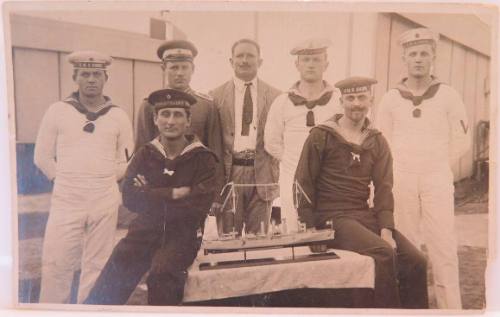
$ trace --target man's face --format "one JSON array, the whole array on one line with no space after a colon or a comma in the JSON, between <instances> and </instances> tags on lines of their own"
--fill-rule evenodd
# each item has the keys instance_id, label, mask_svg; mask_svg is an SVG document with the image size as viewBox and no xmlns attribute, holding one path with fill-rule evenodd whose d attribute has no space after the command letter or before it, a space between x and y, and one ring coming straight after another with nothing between
<instances>
[{"instance_id":1,"label":"man's face","mask_svg":"<svg viewBox=\"0 0 500 317\"><path fill-rule=\"evenodd\" d=\"M158 129L160 134L167 139L174 140L184 136L187 132L190 126L191 122L187 112L184 108L164 108L159 110L156 114L154 118L154 122Z\"/></svg>"},{"instance_id":2,"label":"man's face","mask_svg":"<svg viewBox=\"0 0 500 317\"><path fill-rule=\"evenodd\" d=\"M435 54L432 48L431 44L421 44L406 48L403 55L403 60L407 67L408 71L408 76L412 77L419 78L430 75L432 65L435 59Z\"/></svg>"},{"instance_id":3,"label":"man's face","mask_svg":"<svg viewBox=\"0 0 500 317\"><path fill-rule=\"evenodd\" d=\"M106 74L103 70L87 69L78 69L74 76L74 82L78 85L80 94L87 97L94 97L102 95L105 82L108 80Z\"/></svg>"},{"instance_id":4,"label":"man's face","mask_svg":"<svg viewBox=\"0 0 500 317\"><path fill-rule=\"evenodd\" d=\"M262 60L257 49L254 44L248 43L239 43L234 49L232 57L230 61L236 77L244 81L251 81L256 77L258 69L262 65Z\"/></svg>"},{"instance_id":5,"label":"man's face","mask_svg":"<svg viewBox=\"0 0 500 317\"><path fill-rule=\"evenodd\" d=\"M363 120L366 116L373 102L373 97L370 92L366 92L347 94L341 95L340 102L343 107L345 116L353 122L357 123Z\"/></svg>"},{"instance_id":6,"label":"man's face","mask_svg":"<svg viewBox=\"0 0 500 317\"><path fill-rule=\"evenodd\" d=\"M300 74L301 80L312 83L320 81L323 79L323 74L326 70L329 64L325 53L318 53L320 54L304 55L298 55L296 62L296 66Z\"/></svg>"},{"instance_id":7,"label":"man's face","mask_svg":"<svg viewBox=\"0 0 500 317\"><path fill-rule=\"evenodd\" d=\"M165 75L168 83L168 87L179 90L184 90L188 88L190 83L191 77L194 71L194 66L192 62L188 61L167 61L165 67Z\"/></svg>"}]
</instances>

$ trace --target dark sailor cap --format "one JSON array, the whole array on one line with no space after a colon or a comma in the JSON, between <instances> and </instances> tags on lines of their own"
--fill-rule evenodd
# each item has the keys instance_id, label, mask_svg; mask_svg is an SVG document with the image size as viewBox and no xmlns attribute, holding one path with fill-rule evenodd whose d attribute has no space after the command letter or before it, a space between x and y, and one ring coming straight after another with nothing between
<instances>
[{"instance_id":1,"label":"dark sailor cap","mask_svg":"<svg viewBox=\"0 0 500 317\"><path fill-rule=\"evenodd\" d=\"M155 113L161 109L166 108L183 108L189 110L191 106L196 103L196 98L190 94L185 92L173 89L164 89L155 91L148 96L148 102L154 107Z\"/></svg>"},{"instance_id":2,"label":"dark sailor cap","mask_svg":"<svg viewBox=\"0 0 500 317\"><path fill-rule=\"evenodd\" d=\"M348 94L359 93L363 92L370 91L372 85L377 83L377 80L372 78L367 77L353 76L337 82L335 85L341 92L343 94Z\"/></svg>"},{"instance_id":3,"label":"dark sailor cap","mask_svg":"<svg viewBox=\"0 0 500 317\"><path fill-rule=\"evenodd\" d=\"M158 48L157 53L158 57L164 62L171 61L192 61L196 56L198 52L194 44L186 40L172 40L164 43Z\"/></svg>"}]
</instances>

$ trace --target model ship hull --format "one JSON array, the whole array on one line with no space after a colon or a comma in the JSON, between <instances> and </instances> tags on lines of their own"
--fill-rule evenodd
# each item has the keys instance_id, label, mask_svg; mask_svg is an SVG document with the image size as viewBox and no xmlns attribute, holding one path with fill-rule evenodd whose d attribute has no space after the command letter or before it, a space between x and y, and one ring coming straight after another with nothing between
<instances>
[{"instance_id":1,"label":"model ship hull","mask_svg":"<svg viewBox=\"0 0 500 317\"><path fill-rule=\"evenodd\" d=\"M334 230L328 229L322 230L301 232L293 234L258 237L223 240L204 240L201 247L206 252L211 253L237 251L241 251L255 249L276 248L302 246L329 241L334 239Z\"/></svg>"}]
</instances>

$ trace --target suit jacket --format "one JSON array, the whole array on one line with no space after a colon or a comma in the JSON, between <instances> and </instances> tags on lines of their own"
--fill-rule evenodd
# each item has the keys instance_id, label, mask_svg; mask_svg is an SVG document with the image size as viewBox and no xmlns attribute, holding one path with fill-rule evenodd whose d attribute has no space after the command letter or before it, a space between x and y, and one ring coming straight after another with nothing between
<instances>
[{"instance_id":1,"label":"suit jacket","mask_svg":"<svg viewBox=\"0 0 500 317\"><path fill-rule=\"evenodd\" d=\"M255 162L254 163L256 182L261 184L272 183L277 183L279 176L279 162L264 150L264 130L268 112L273 101L282 92L259 79L257 81L257 118L258 118ZM235 112L234 105L235 95L234 90L235 88L233 79L218 87L209 93L214 97L214 102L219 112L221 122L223 145L223 157L225 172L226 182L230 181L231 174L234 143L235 123ZM279 194L279 188L277 187L258 187L257 191L261 199L268 201L274 200Z\"/></svg>"}]
</instances>

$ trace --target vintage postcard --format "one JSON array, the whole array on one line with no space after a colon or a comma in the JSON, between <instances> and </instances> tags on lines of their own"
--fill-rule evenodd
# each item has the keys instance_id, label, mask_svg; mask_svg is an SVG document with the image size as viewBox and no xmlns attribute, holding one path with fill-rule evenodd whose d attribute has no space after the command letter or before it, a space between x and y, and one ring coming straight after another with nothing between
<instances>
[{"instance_id":1,"label":"vintage postcard","mask_svg":"<svg viewBox=\"0 0 500 317\"><path fill-rule=\"evenodd\" d=\"M6 220L11 240L12 259L11 302L16 309L108 311L210 313L443 313L477 313L493 308L496 255L496 167L498 36L497 8L487 4L318 2L177 2L75 1L67 2L3 2L5 73L5 146L10 153L6 180L12 211Z\"/></svg>"}]
</instances>

